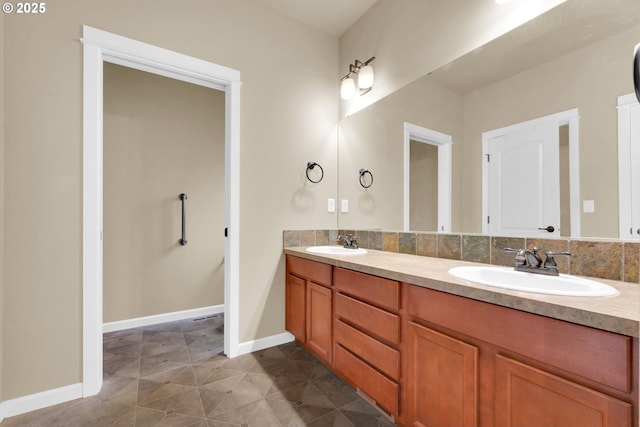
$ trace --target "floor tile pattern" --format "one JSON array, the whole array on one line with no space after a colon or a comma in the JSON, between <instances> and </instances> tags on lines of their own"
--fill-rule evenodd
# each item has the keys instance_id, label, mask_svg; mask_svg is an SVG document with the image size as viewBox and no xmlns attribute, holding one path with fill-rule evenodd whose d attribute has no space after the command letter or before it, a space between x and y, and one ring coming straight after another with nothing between
<instances>
[{"instance_id":1,"label":"floor tile pattern","mask_svg":"<svg viewBox=\"0 0 640 427\"><path fill-rule=\"evenodd\" d=\"M389 427L394 426L360 398L354 391L297 344L290 343L231 359L223 355L223 319L222 315L209 318L186 320L104 334L104 386L97 396L74 401L5 419L0 427L30 426L37 427L73 427L77 426L118 427L299 427Z\"/></svg>"}]
</instances>

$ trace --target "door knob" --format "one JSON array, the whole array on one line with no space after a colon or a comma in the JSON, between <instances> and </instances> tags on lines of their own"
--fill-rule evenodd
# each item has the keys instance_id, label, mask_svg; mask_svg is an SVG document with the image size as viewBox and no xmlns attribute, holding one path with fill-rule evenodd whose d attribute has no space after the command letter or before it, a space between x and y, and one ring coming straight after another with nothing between
<instances>
[{"instance_id":1,"label":"door knob","mask_svg":"<svg viewBox=\"0 0 640 427\"><path fill-rule=\"evenodd\" d=\"M552 226L548 226L543 228L537 228L540 230L544 230L550 233L553 233L555 230L556 229ZM639 231L640 233L640 230Z\"/></svg>"}]
</instances>

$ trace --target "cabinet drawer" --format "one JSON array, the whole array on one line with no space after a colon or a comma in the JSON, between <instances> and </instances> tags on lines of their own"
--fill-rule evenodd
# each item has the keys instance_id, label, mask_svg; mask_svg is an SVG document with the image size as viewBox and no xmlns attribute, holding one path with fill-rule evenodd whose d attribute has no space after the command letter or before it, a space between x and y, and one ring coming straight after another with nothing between
<instances>
[{"instance_id":1,"label":"cabinet drawer","mask_svg":"<svg viewBox=\"0 0 640 427\"><path fill-rule=\"evenodd\" d=\"M334 283L337 289L366 301L394 311L398 311L400 307L399 282L340 268L334 269Z\"/></svg>"},{"instance_id":2,"label":"cabinet drawer","mask_svg":"<svg viewBox=\"0 0 640 427\"><path fill-rule=\"evenodd\" d=\"M398 415L398 410L399 388L398 384L392 381L346 350L339 345L335 347L334 362L336 370L343 375L351 382L371 397L382 407L394 415Z\"/></svg>"},{"instance_id":3,"label":"cabinet drawer","mask_svg":"<svg viewBox=\"0 0 640 427\"><path fill-rule=\"evenodd\" d=\"M328 286L332 286L332 266L330 265L293 256L287 255L286 258L286 264L287 272L323 285Z\"/></svg>"},{"instance_id":4,"label":"cabinet drawer","mask_svg":"<svg viewBox=\"0 0 640 427\"><path fill-rule=\"evenodd\" d=\"M544 363L625 392L630 392L632 372L631 367L632 354L630 337L579 325L521 311L414 286L408 284L407 295L409 316L441 326L521 354Z\"/></svg>"},{"instance_id":5,"label":"cabinet drawer","mask_svg":"<svg viewBox=\"0 0 640 427\"><path fill-rule=\"evenodd\" d=\"M334 321L334 335L337 344L341 345L353 353L396 381L399 380L400 366L400 352L353 328L339 320Z\"/></svg>"},{"instance_id":6,"label":"cabinet drawer","mask_svg":"<svg viewBox=\"0 0 640 427\"><path fill-rule=\"evenodd\" d=\"M344 319L345 321L362 329L369 334L387 341L393 344L400 344L400 321L399 316L342 294L336 292L334 311L337 319Z\"/></svg>"}]
</instances>

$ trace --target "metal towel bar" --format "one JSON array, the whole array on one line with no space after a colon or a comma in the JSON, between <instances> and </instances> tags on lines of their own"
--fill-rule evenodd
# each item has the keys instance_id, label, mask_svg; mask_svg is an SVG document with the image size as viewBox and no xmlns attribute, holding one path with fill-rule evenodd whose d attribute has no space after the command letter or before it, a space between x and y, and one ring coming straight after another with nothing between
<instances>
[{"instance_id":1,"label":"metal towel bar","mask_svg":"<svg viewBox=\"0 0 640 427\"><path fill-rule=\"evenodd\" d=\"M185 245L188 243L186 239L186 223L185 206L187 198L187 195L184 193L182 193L178 196L182 203L182 236L180 240L179 241L180 245Z\"/></svg>"}]
</instances>

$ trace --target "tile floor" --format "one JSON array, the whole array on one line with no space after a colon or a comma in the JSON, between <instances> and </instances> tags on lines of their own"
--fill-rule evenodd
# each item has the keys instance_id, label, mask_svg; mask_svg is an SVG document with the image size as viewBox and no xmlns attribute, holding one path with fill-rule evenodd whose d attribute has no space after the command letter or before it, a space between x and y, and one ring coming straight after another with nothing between
<instances>
[{"instance_id":1,"label":"tile floor","mask_svg":"<svg viewBox=\"0 0 640 427\"><path fill-rule=\"evenodd\" d=\"M231 359L223 357L223 317L187 320L104 334L104 386L97 396L74 401L5 419L0 427L28 426L47 427L59 426L138 427L154 426L187 427L295 427L303 426L326 427L389 427L393 425L357 396L354 391L297 344L291 343Z\"/></svg>"}]
</instances>

